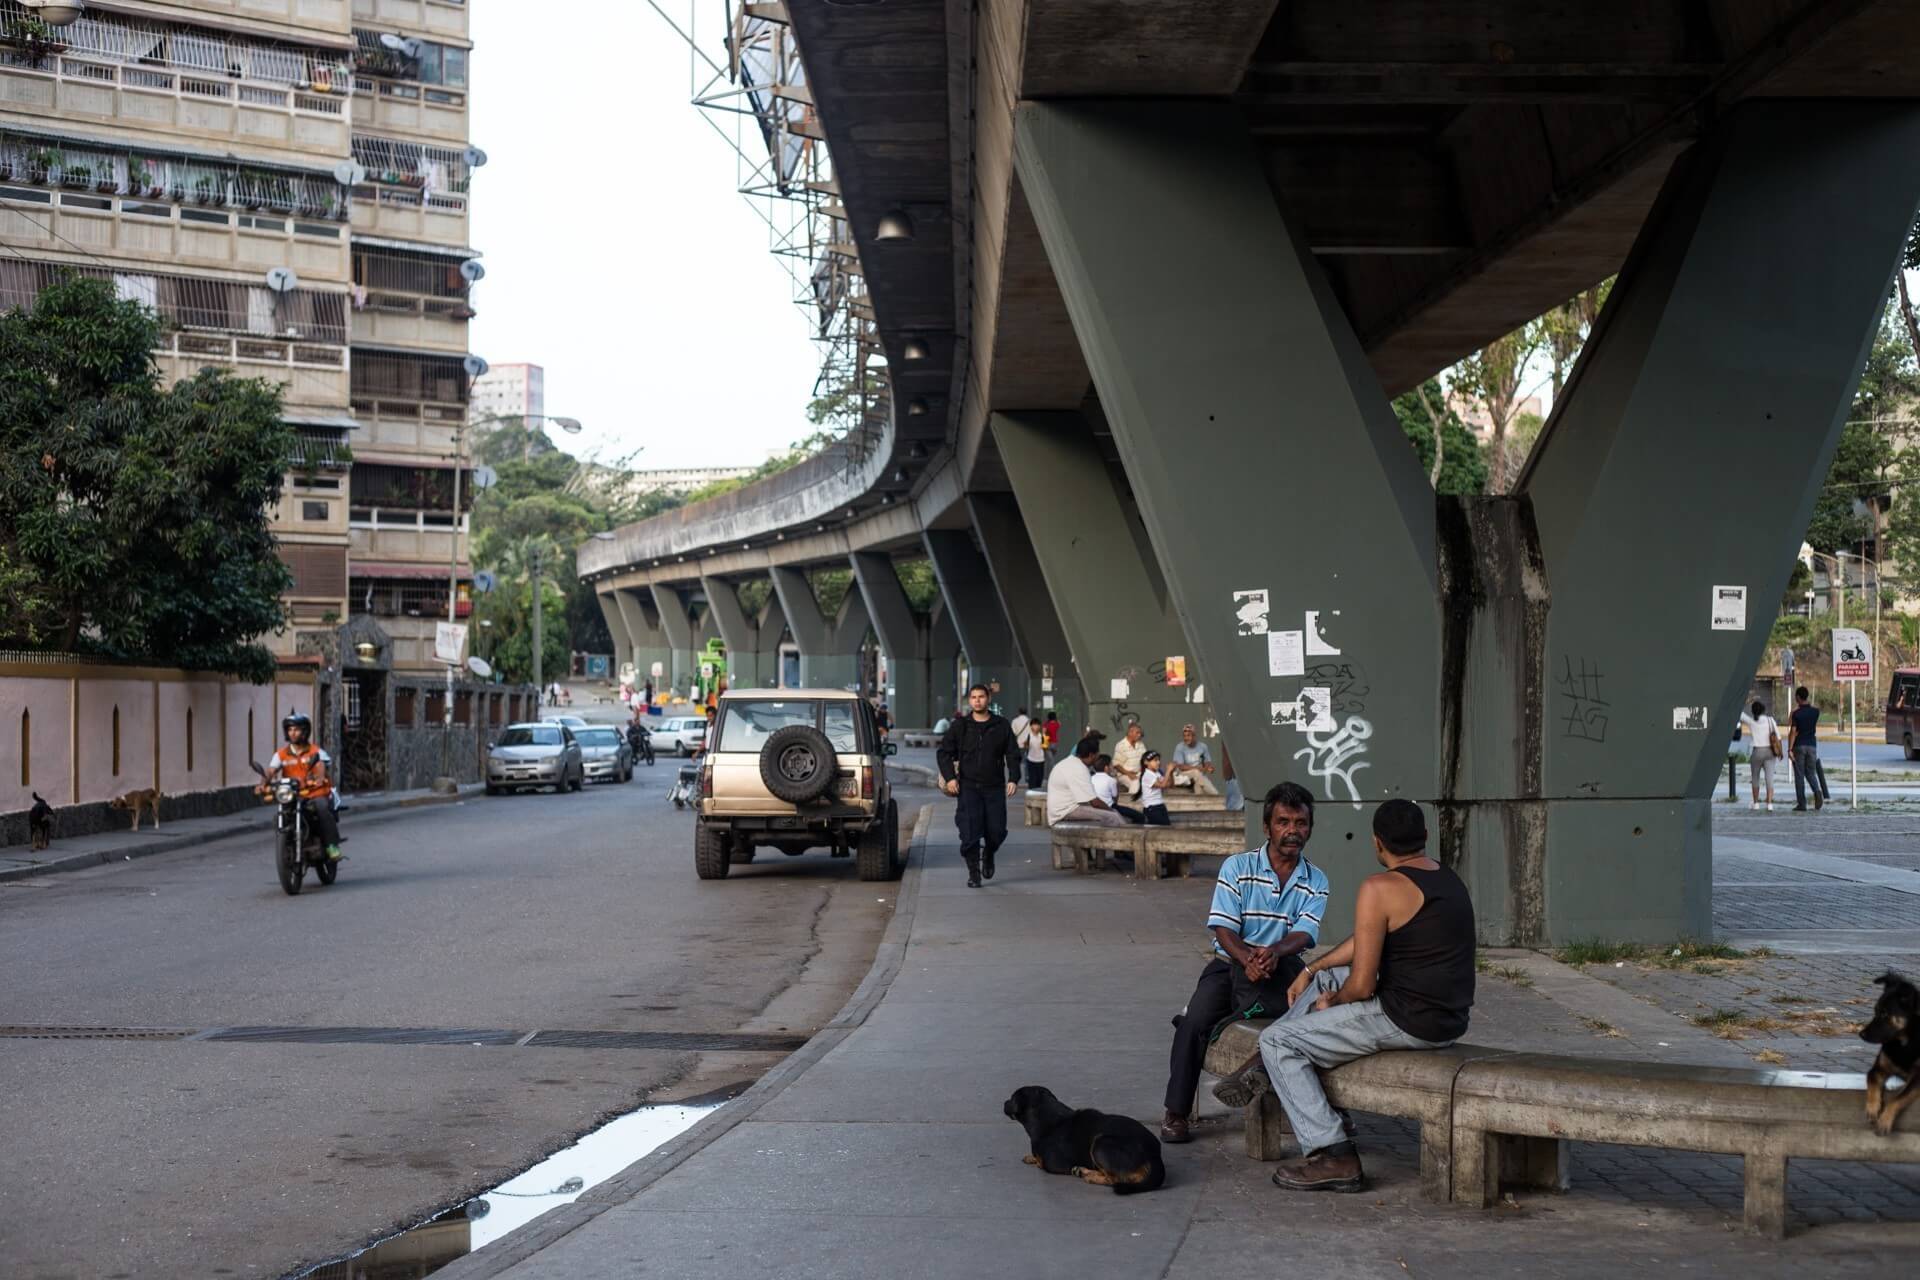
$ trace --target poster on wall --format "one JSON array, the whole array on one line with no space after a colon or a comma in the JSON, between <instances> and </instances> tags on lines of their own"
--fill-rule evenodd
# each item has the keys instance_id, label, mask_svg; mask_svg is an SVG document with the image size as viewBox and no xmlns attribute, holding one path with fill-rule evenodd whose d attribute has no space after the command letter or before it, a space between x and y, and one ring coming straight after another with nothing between
<instances>
[{"instance_id":1,"label":"poster on wall","mask_svg":"<svg viewBox=\"0 0 1920 1280\"><path fill-rule=\"evenodd\" d=\"M1168 656L1165 660L1165 683L1170 687L1183 687L1187 684L1186 671L1186 661L1184 656Z\"/></svg>"}]
</instances>

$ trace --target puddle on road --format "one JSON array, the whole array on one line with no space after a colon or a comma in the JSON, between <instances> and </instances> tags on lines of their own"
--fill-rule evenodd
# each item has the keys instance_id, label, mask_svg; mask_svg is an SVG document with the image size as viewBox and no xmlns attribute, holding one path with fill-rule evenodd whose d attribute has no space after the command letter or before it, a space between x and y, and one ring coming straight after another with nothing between
<instances>
[{"instance_id":1,"label":"puddle on road","mask_svg":"<svg viewBox=\"0 0 1920 1280\"><path fill-rule=\"evenodd\" d=\"M493 1189L360 1252L297 1274L292 1280L370 1280L393 1275L423 1276L497 1239L555 1207L572 1202L589 1189L642 1158L724 1104L701 1105L653 1104L618 1117Z\"/></svg>"}]
</instances>

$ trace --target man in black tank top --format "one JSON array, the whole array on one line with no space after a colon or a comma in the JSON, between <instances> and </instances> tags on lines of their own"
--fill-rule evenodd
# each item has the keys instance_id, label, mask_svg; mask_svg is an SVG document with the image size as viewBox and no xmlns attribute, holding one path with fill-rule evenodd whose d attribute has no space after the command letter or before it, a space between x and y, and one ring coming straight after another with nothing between
<instances>
[{"instance_id":1,"label":"man in black tank top","mask_svg":"<svg viewBox=\"0 0 1920 1280\"><path fill-rule=\"evenodd\" d=\"M1261 1033L1259 1057L1218 1087L1241 1096L1274 1088L1302 1149L1303 1157L1280 1164L1272 1177L1277 1186L1301 1190L1361 1191L1366 1184L1358 1153L1326 1098L1315 1068L1329 1068L1384 1050L1443 1048L1465 1033L1474 994L1475 922L1466 887L1456 874L1426 856L1427 829L1419 806L1398 798L1380 806L1372 821L1377 859L1386 870L1363 881L1355 902L1355 934L1308 964L1289 987L1290 1012Z\"/></svg>"}]
</instances>

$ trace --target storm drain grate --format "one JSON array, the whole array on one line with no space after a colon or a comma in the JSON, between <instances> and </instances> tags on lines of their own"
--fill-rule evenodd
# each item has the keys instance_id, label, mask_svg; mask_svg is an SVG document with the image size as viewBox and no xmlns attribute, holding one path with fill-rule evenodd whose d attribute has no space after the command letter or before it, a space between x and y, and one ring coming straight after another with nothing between
<instances>
[{"instance_id":1,"label":"storm drain grate","mask_svg":"<svg viewBox=\"0 0 1920 1280\"><path fill-rule=\"evenodd\" d=\"M253 1026L221 1028L204 1033L196 1038L207 1041L281 1043L397 1045L512 1045L524 1036L525 1032L491 1029L348 1027L294 1027Z\"/></svg>"},{"instance_id":2,"label":"storm drain grate","mask_svg":"<svg viewBox=\"0 0 1920 1280\"><path fill-rule=\"evenodd\" d=\"M180 1029L91 1026L44 1026L0 1025L0 1038L16 1038L54 1040L180 1040L195 1034L192 1030Z\"/></svg>"},{"instance_id":3,"label":"storm drain grate","mask_svg":"<svg viewBox=\"0 0 1920 1280\"><path fill-rule=\"evenodd\" d=\"M763 1033L573 1031L538 1031L526 1044L530 1047L551 1047L678 1050L685 1051L749 1051L792 1052L807 1044L806 1036Z\"/></svg>"}]
</instances>

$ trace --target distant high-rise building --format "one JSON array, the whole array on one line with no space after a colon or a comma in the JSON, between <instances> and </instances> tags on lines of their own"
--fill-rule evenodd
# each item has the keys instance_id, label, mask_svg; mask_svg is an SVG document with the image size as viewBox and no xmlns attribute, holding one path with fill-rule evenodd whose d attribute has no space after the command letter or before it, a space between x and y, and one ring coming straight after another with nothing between
<instances>
[{"instance_id":1,"label":"distant high-rise building","mask_svg":"<svg viewBox=\"0 0 1920 1280\"><path fill-rule=\"evenodd\" d=\"M469 406L469 422L479 422L500 417L527 416L537 418L544 413L544 371L542 365L527 363L509 363L492 366L486 374L474 381Z\"/></svg>"}]
</instances>

